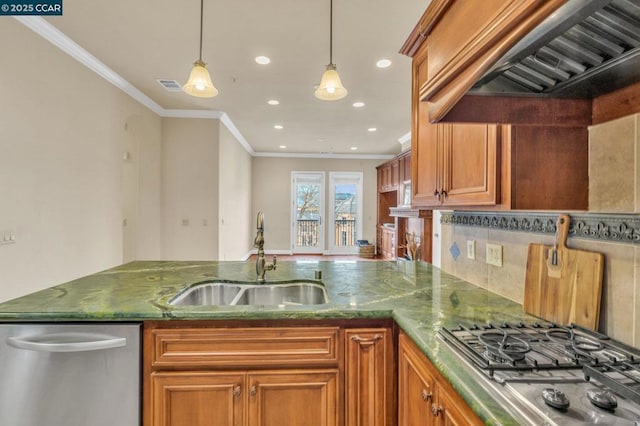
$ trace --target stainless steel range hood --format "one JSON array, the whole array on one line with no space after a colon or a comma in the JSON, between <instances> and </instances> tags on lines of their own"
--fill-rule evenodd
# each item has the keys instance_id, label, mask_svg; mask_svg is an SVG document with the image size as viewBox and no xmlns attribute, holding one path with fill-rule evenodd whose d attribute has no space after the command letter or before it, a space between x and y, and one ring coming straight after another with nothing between
<instances>
[{"instance_id":1,"label":"stainless steel range hood","mask_svg":"<svg viewBox=\"0 0 640 426\"><path fill-rule=\"evenodd\" d=\"M590 98L604 94L640 81L640 0L568 0L566 4L549 17L544 22L512 48L472 89L469 93L478 94L521 95L526 94L547 95L557 97Z\"/></svg>"}]
</instances>

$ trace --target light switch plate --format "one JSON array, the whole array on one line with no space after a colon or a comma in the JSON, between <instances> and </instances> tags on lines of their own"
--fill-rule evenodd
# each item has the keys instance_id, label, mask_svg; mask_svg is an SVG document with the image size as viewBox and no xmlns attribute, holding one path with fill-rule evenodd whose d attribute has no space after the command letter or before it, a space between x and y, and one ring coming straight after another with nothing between
<instances>
[{"instance_id":1,"label":"light switch plate","mask_svg":"<svg viewBox=\"0 0 640 426\"><path fill-rule=\"evenodd\" d=\"M475 260L476 256L475 257L476 245L474 240L467 240L467 258L471 260Z\"/></svg>"},{"instance_id":2,"label":"light switch plate","mask_svg":"<svg viewBox=\"0 0 640 426\"><path fill-rule=\"evenodd\" d=\"M503 266L503 246L498 244L487 243L486 250L486 263L496 266L501 267Z\"/></svg>"}]
</instances>

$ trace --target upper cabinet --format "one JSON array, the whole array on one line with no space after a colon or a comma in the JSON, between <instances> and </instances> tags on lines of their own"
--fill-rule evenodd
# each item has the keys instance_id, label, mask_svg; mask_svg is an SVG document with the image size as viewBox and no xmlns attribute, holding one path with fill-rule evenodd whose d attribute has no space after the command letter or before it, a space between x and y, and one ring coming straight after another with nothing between
<instances>
[{"instance_id":1,"label":"upper cabinet","mask_svg":"<svg viewBox=\"0 0 640 426\"><path fill-rule=\"evenodd\" d=\"M473 124L468 125L432 124L422 120L418 124L418 134L415 145L412 149L416 158L416 166L413 170L413 204L419 206L437 206L494 205L498 203L499 188L498 183L499 175L497 166L500 144L498 132L498 126Z\"/></svg>"},{"instance_id":2,"label":"upper cabinet","mask_svg":"<svg viewBox=\"0 0 640 426\"><path fill-rule=\"evenodd\" d=\"M403 48L403 52L413 56L412 81L412 207L431 208L583 210L588 208L588 126L590 122L590 103L579 99L525 99L474 97L462 97L486 69L483 60L492 63L523 35L563 2L553 1L486 1L480 9L473 2L434 0Z\"/></svg>"},{"instance_id":3,"label":"upper cabinet","mask_svg":"<svg viewBox=\"0 0 640 426\"><path fill-rule=\"evenodd\" d=\"M422 81L418 89L418 95L421 100L429 101L429 116L432 122L439 121L455 104L489 69L498 60L522 38L567 0L483 0L480 8L477 2L454 0L433 0L401 50L402 53L412 56L422 47L428 49L429 59L420 71Z\"/></svg>"},{"instance_id":4,"label":"upper cabinet","mask_svg":"<svg viewBox=\"0 0 640 426\"><path fill-rule=\"evenodd\" d=\"M399 177L399 163L397 159L392 160L379 166L378 167L378 192L384 192L395 191L398 189Z\"/></svg>"}]
</instances>

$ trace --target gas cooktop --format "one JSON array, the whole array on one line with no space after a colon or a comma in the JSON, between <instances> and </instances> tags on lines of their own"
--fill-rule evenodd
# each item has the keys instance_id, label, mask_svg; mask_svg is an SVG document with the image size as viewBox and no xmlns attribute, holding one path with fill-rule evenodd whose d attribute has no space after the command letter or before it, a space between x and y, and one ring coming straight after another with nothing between
<instances>
[{"instance_id":1,"label":"gas cooktop","mask_svg":"<svg viewBox=\"0 0 640 426\"><path fill-rule=\"evenodd\" d=\"M567 425L576 424L627 424L640 426L640 350L618 342L606 336L575 325L561 326L551 323L504 323L497 325L460 325L454 328L441 328L440 335L458 355L480 372L482 377L494 383L493 388L502 393L509 394L508 400L516 402L531 424Z\"/></svg>"}]
</instances>

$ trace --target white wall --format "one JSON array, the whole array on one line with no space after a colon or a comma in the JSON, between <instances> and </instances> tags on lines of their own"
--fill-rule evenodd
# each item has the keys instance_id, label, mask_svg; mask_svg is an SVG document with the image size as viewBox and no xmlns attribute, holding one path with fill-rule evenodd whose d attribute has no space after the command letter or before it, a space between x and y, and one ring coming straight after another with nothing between
<instances>
[{"instance_id":1,"label":"white wall","mask_svg":"<svg viewBox=\"0 0 640 426\"><path fill-rule=\"evenodd\" d=\"M224 125L220 125L219 140L219 185L218 189L219 199L218 203L219 217L218 260L241 260L247 257L252 247L255 229L251 208L252 192L252 158L249 154L237 141Z\"/></svg>"},{"instance_id":2,"label":"white wall","mask_svg":"<svg viewBox=\"0 0 640 426\"><path fill-rule=\"evenodd\" d=\"M160 118L13 19L6 18L0 26L0 39L2 43L2 64L0 74L0 229L15 231L16 244L0 245L0 301L6 300L120 264L122 260L123 244L122 234L123 200L122 150L126 141L125 124L132 117L139 117L141 150L152 158L158 159ZM159 199L158 184L159 162L150 161L138 170L140 184L146 195L139 208L148 219L139 231L146 235L159 234L159 211L154 209ZM157 241L152 235L141 242L140 256L157 254Z\"/></svg>"},{"instance_id":3,"label":"white wall","mask_svg":"<svg viewBox=\"0 0 640 426\"><path fill-rule=\"evenodd\" d=\"M162 204L164 247L163 258L169 260L216 260L218 256L218 190L219 180L218 176L219 146L219 121L210 119L166 118L162 120L162 182L163 200Z\"/></svg>"},{"instance_id":4,"label":"white wall","mask_svg":"<svg viewBox=\"0 0 640 426\"><path fill-rule=\"evenodd\" d=\"M363 172L364 217L363 232L363 237L373 243L376 237L377 187L377 172L375 167L385 161L381 160L316 159L287 158L257 157L253 160L253 207L254 216L259 211L263 211L265 215L265 251L272 251L287 252L291 250L291 171L348 171ZM328 185L328 173L325 179ZM325 238L325 245L329 239Z\"/></svg>"}]
</instances>

